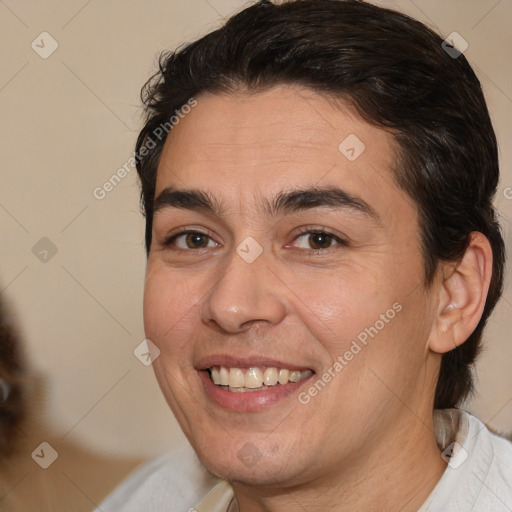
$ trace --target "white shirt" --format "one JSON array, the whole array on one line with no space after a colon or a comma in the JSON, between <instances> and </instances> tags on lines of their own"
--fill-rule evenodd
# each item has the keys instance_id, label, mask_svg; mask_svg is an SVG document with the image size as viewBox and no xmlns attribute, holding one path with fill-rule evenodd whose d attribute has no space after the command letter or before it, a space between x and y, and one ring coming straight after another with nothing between
<instances>
[{"instance_id":1,"label":"white shirt","mask_svg":"<svg viewBox=\"0 0 512 512\"><path fill-rule=\"evenodd\" d=\"M435 410L434 419L436 439L448 465L441 478L418 512L512 512L512 443L490 432L482 422L467 412L457 409ZM231 485L212 476L201 465L190 445L151 460L133 473L103 501L95 512L239 512Z\"/></svg>"}]
</instances>

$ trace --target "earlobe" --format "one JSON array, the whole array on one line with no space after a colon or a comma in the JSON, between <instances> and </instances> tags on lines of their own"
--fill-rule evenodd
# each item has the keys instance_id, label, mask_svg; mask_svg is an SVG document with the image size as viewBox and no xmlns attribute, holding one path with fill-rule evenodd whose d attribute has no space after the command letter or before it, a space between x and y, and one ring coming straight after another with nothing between
<instances>
[{"instance_id":1,"label":"earlobe","mask_svg":"<svg viewBox=\"0 0 512 512\"><path fill-rule=\"evenodd\" d=\"M461 260L457 263L445 264L442 281L439 290L439 301L435 320L429 341L429 348L433 351L439 353L445 353L464 343L478 325L484 309L492 273L492 251L488 239L482 234L474 231L470 236L469 244Z\"/></svg>"}]
</instances>

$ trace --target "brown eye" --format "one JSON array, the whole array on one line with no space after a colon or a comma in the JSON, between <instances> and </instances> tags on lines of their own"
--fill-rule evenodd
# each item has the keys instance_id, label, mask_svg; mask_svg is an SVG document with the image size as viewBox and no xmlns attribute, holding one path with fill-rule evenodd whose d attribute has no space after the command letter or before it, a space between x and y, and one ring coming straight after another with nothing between
<instances>
[{"instance_id":1,"label":"brown eye","mask_svg":"<svg viewBox=\"0 0 512 512\"><path fill-rule=\"evenodd\" d=\"M174 245L179 250L201 249L216 246L215 242L207 235L201 232L189 231L179 233L168 238L163 245L170 248ZM210 241L213 245L209 245Z\"/></svg>"},{"instance_id":2,"label":"brown eye","mask_svg":"<svg viewBox=\"0 0 512 512\"><path fill-rule=\"evenodd\" d=\"M198 248L198 247L202 248L207 247L208 243L208 237L201 233L187 233L185 238L185 242L188 248Z\"/></svg>"},{"instance_id":3,"label":"brown eye","mask_svg":"<svg viewBox=\"0 0 512 512\"><path fill-rule=\"evenodd\" d=\"M331 244L333 237L332 235L325 233L311 233L308 238L310 245L313 249L325 249L331 246Z\"/></svg>"},{"instance_id":4,"label":"brown eye","mask_svg":"<svg viewBox=\"0 0 512 512\"><path fill-rule=\"evenodd\" d=\"M347 246L344 240L333 234L323 231L308 231L300 234L296 237L297 245L302 249L320 252L329 249L335 245Z\"/></svg>"}]
</instances>

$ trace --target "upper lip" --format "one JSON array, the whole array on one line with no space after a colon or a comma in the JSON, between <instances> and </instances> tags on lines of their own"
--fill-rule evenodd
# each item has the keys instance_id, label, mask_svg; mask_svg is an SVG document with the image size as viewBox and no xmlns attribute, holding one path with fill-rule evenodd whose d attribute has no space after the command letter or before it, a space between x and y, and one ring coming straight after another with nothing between
<instances>
[{"instance_id":1,"label":"upper lip","mask_svg":"<svg viewBox=\"0 0 512 512\"><path fill-rule=\"evenodd\" d=\"M200 358L195 365L196 370L206 370L215 366L223 366L233 368L239 368L262 367L267 368L272 367L299 371L312 370L312 368L306 365L294 363L276 359L270 358L266 356L256 354L251 356L237 356L222 354L214 354L216 355L205 356Z\"/></svg>"}]
</instances>

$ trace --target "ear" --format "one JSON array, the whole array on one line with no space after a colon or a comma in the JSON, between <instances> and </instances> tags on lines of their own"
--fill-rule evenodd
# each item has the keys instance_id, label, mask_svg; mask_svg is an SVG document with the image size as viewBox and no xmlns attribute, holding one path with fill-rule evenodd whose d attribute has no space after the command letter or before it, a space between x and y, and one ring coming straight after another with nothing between
<instances>
[{"instance_id":1,"label":"ear","mask_svg":"<svg viewBox=\"0 0 512 512\"><path fill-rule=\"evenodd\" d=\"M429 348L433 351L439 353L445 353L464 343L478 325L483 312L492 275L492 251L489 241L481 232L471 232L469 244L460 262L442 263L442 282L439 288L439 302L435 320L429 341Z\"/></svg>"}]
</instances>

